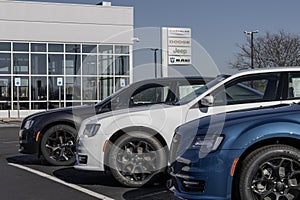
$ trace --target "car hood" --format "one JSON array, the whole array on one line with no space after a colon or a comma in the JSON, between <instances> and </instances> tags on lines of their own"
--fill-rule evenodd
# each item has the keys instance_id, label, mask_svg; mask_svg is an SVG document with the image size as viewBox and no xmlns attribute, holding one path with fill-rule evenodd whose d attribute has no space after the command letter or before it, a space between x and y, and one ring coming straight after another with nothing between
<instances>
[{"instance_id":1,"label":"car hood","mask_svg":"<svg viewBox=\"0 0 300 200\"><path fill-rule=\"evenodd\" d=\"M95 124L99 123L99 121L105 118L111 117L113 116L122 115L125 117L133 113L143 112L143 111L159 109L167 109L173 107L174 107L174 105L162 104L152 104L154 105L150 105L140 106L136 107L110 111L111 112L101 113L100 115L96 115L86 119L83 123Z\"/></svg>"},{"instance_id":2,"label":"car hood","mask_svg":"<svg viewBox=\"0 0 300 200\"><path fill-rule=\"evenodd\" d=\"M85 115L87 114L94 115L96 114L95 107L94 105L85 105L83 106L78 106L63 108L53 109L46 111L36 113L29 116L24 119L24 121L28 119L34 119L55 114L61 114L65 113L75 115Z\"/></svg>"}]
</instances>

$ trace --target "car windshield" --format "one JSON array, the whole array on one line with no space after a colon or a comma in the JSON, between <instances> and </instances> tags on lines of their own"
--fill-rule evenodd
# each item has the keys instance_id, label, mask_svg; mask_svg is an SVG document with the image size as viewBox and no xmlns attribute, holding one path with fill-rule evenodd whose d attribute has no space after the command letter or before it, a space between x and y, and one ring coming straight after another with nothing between
<instances>
[{"instance_id":1,"label":"car windshield","mask_svg":"<svg viewBox=\"0 0 300 200\"><path fill-rule=\"evenodd\" d=\"M190 93L177 101L175 105L182 105L188 103L196 98L205 92L210 88L214 86L225 79L229 77L229 75L220 75L213 80L204 85L196 90Z\"/></svg>"}]
</instances>

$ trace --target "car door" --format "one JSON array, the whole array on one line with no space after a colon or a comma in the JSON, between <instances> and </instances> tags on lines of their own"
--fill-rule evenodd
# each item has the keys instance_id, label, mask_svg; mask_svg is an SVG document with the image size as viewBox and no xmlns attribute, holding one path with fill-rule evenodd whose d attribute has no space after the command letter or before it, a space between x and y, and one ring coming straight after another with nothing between
<instances>
[{"instance_id":1,"label":"car door","mask_svg":"<svg viewBox=\"0 0 300 200\"><path fill-rule=\"evenodd\" d=\"M281 73L278 72L274 73L267 73L246 75L241 77L238 77L225 83L225 84L209 93L205 98L209 97L212 101L210 105L203 104L203 99L196 104L191 107L187 115L186 121L189 121L198 117L220 113L232 111L252 108L264 106L269 106L279 104L281 103L281 94L280 85Z\"/></svg>"}]
</instances>

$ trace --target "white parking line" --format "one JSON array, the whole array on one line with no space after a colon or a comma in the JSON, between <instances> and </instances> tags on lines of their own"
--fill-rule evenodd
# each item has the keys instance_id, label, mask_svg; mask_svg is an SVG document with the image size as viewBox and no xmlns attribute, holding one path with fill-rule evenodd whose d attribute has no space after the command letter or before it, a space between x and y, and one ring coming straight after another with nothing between
<instances>
[{"instance_id":1,"label":"white parking line","mask_svg":"<svg viewBox=\"0 0 300 200\"><path fill-rule=\"evenodd\" d=\"M8 163L8 165L16 167L30 172L40 176L51 180L69 187L84 193L97 198L99 199L106 200L114 200L111 198L106 196L95 192L79 186L74 184L68 183L64 181L53 176L47 174L30 168L20 165L12 163Z\"/></svg>"}]
</instances>

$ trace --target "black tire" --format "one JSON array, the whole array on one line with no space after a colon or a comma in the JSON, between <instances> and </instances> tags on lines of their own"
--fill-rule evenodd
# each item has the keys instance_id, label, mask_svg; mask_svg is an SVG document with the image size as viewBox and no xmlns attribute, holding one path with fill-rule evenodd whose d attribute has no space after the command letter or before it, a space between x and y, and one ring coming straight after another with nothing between
<instances>
[{"instance_id":1,"label":"black tire","mask_svg":"<svg viewBox=\"0 0 300 200\"><path fill-rule=\"evenodd\" d=\"M141 187L145 185L149 185L159 177L157 176L165 173L167 164L167 147L163 147L159 141L156 138L145 132L139 131L132 131L134 132L127 133L123 135L113 144L109 153L108 166L114 178L124 186L129 187Z\"/></svg>"},{"instance_id":2,"label":"black tire","mask_svg":"<svg viewBox=\"0 0 300 200\"><path fill-rule=\"evenodd\" d=\"M76 156L75 158L76 144L75 146L77 131L76 133L76 129L70 126L66 125L55 125L46 131L42 138L41 143L41 152L44 157L49 164L58 166L62 166L71 165L75 163Z\"/></svg>"},{"instance_id":3,"label":"black tire","mask_svg":"<svg viewBox=\"0 0 300 200\"><path fill-rule=\"evenodd\" d=\"M262 199L273 200L300 200L300 150L287 145L277 144L260 148L248 155L242 163L239 174L239 192L241 200L258 200Z\"/></svg>"}]
</instances>

